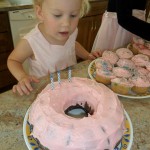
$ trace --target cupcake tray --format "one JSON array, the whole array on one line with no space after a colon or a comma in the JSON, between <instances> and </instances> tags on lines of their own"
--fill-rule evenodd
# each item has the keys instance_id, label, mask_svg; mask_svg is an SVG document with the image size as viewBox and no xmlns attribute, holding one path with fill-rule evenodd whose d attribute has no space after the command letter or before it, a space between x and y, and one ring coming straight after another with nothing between
<instances>
[{"instance_id":1,"label":"cupcake tray","mask_svg":"<svg viewBox=\"0 0 150 150\"><path fill-rule=\"evenodd\" d=\"M148 92L144 94L137 95L137 94L131 91L130 91L129 95L124 95L117 93L116 93L118 96L132 99L136 99L149 98L150 96L150 87L148 91ZM89 64L88 69L88 74L91 79L96 81L95 78L95 70L96 72L95 61L97 60L94 60ZM107 88L108 86L111 90L110 85L108 85L107 84ZM97 59L99 59L98 57Z\"/></svg>"},{"instance_id":2,"label":"cupcake tray","mask_svg":"<svg viewBox=\"0 0 150 150\"><path fill-rule=\"evenodd\" d=\"M132 123L128 114L124 109L125 118L126 116L125 123L126 130L123 136L121 141L120 142L114 150L131 150L132 145L133 141L133 128ZM23 127L23 134L24 140L28 149L31 150L42 150L37 141L31 136L31 132L33 127L30 124L28 120L29 112L30 108L29 108L26 113L25 118L24 116Z\"/></svg>"}]
</instances>

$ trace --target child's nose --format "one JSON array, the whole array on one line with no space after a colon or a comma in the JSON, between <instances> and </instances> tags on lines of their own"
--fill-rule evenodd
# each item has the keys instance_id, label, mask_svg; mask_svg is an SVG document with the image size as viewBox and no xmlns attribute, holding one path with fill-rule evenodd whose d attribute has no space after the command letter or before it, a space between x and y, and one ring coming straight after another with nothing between
<instances>
[{"instance_id":1,"label":"child's nose","mask_svg":"<svg viewBox=\"0 0 150 150\"><path fill-rule=\"evenodd\" d=\"M65 17L64 19L63 17L62 24L64 26L69 26L70 24L70 18L69 17Z\"/></svg>"}]
</instances>

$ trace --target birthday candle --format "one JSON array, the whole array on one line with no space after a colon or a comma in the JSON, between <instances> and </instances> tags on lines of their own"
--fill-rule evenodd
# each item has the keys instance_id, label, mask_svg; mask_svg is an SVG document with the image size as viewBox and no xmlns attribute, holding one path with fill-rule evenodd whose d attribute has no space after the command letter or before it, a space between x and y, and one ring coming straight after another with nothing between
<instances>
[{"instance_id":1,"label":"birthday candle","mask_svg":"<svg viewBox=\"0 0 150 150\"><path fill-rule=\"evenodd\" d=\"M60 71L57 71L58 82L60 85L61 82Z\"/></svg>"},{"instance_id":2,"label":"birthday candle","mask_svg":"<svg viewBox=\"0 0 150 150\"><path fill-rule=\"evenodd\" d=\"M69 67L68 70L68 79L70 83L71 81L71 75L72 77L71 67Z\"/></svg>"},{"instance_id":3,"label":"birthday candle","mask_svg":"<svg viewBox=\"0 0 150 150\"><path fill-rule=\"evenodd\" d=\"M50 80L51 82L50 86L51 84L51 88L53 91L54 87L54 83L53 74L51 72L50 76Z\"/></svg>"}]
</instances>

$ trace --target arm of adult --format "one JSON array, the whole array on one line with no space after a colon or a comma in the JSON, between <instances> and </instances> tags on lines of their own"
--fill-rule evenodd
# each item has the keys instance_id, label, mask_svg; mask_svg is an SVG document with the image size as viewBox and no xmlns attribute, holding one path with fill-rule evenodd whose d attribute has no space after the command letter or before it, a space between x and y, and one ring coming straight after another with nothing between
<instances>
[{"instance_id":1,"label":"arm of adult","mask_svg":"<svg viewBox=\"0 0 150 150\"><path fill-rule=\"evenodd\" d=\"M116 4L117 12L118 22L122 27L136 35L137 35L146 40L150 41L150 23L148 23L145 21L141 20L137 18L132 15L132 11L134 7L135 3L137 6L137 0L116 0ZM146 9L143 7L146 7L146 0L138 0L138 5L140 5L139 8L143 8Z\"/></svg>"}]
</instances>

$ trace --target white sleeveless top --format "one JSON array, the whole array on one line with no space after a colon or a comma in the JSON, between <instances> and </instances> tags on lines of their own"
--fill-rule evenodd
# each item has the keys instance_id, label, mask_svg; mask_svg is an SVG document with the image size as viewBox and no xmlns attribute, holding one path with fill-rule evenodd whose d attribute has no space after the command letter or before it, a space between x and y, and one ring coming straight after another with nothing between
<instances>
[{"instance_id":1,"label":"white sleeveless top","mask_svg":"<svg viewBox=\"0 0 150 150\"><path fill-rule=\"evenodd\" d=\"M38 77L40 77L48 75L48 73L52 73L58 71L56 70L61 70L66 68L69 66L75 65L77 63L75 51L75 43L78 31L78 29L75 30L63 46L61 45L53 45L48 42L44 37L38 28L38 23L35 28L31 30L28 34L23 37L25 39L28 41L33 51L35 58L35 60L28 58L29 68L29 74Z\"/></svg>"}]
</instances>

